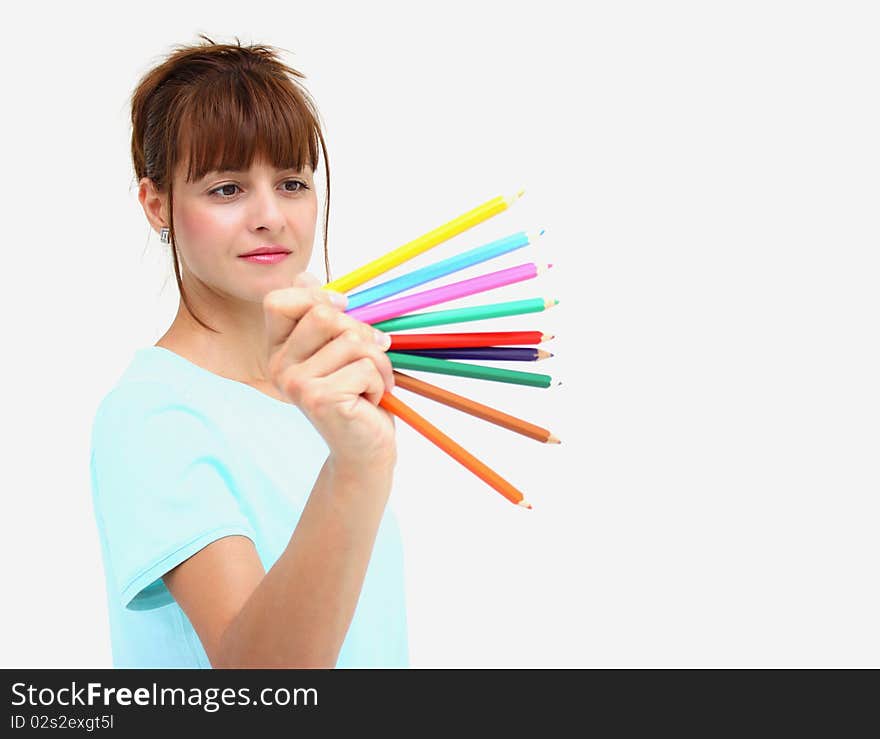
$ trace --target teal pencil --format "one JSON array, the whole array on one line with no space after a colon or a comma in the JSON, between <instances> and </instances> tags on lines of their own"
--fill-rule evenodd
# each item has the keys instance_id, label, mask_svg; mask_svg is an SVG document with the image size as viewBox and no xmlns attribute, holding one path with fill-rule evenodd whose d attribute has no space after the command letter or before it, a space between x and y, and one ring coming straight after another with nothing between
<instances>
[{"instance_id":1,"label":"teal pencil","mask_svg":"<svg viewBox=\"0 0 880 739\"><path fill-rule=\"evenodd\" d=\"M396 331L440 325L450 324L538 312L548 309L558 304L558 300L542 298L532 298L521 300L504 302L472 307L411 314L371 324L376 328L384 332Z\"/></svg>"}]
</instances>

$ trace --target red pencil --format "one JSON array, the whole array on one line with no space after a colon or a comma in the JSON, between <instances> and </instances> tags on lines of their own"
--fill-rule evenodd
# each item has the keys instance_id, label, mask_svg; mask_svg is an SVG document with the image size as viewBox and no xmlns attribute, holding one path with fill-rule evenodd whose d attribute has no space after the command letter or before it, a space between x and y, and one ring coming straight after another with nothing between
<instances>
[{"instance_id":1,"label":"red pencil","mask_svg":"<svg viewBox=\"0 0 880 739\"><path fill-rule=\"evenodd\" d=\"M554 337L538 331L512 331L508 332L439 333L429 334L391 334L392 343L389 350L393 351L423 349L459 348L486 347L521 344L538 344Z\"/></svg>"}]
</instances>

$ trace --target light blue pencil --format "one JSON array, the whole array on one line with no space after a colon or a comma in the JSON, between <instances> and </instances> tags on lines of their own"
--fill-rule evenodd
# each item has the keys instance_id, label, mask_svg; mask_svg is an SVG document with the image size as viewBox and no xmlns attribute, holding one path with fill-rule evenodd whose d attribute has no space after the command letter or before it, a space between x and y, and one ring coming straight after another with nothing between
<instances>
[{"instance_id":1,"label":"light blue pencil","mask_svg":"<svg viewBox=\"0 0 880 739\"><path fill-rule=\"evenodd\" d=\"M362 291L349 295L345 312L374 303L388 297L474 265L489 260L533 243L537 237L545 233L543 228L538 234L521 232L492 242L457 255Z\"/></svg>"}]
</instances>

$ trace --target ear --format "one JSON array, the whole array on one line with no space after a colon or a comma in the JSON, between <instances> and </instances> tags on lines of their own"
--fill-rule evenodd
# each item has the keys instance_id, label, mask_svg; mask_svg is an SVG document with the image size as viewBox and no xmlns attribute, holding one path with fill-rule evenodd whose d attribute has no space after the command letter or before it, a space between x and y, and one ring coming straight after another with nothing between
<instances>
[{"instance_id":1,"label":"ear","mask_svg":"<svg viewBox=\"0 0 880 739\"><path fill-rule=\"evenodd\" d=\"M169 227L170 223L167 211L167 195L160 193L149 178L145 177L140 180L139 187L138 198L144 210L146 216L151 225L157 232L164 227Z\"/></svg>"}]
</instances>

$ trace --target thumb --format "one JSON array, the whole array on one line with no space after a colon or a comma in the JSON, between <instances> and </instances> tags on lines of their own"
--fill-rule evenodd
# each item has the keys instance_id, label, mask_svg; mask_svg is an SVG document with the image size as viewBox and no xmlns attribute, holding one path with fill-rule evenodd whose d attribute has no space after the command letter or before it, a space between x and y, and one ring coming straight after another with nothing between
<instances>
[{"instance_id":1,"label":"thumb","mask_svg":"<svg viewBox=\"0 0 880 739\"><path fill-rule=\"evenodd\" d=\"M297 275L294 281L294 287L320 287L322 282L314 275L308 272L302 272Z\"/></svg>"}]
</instances>

